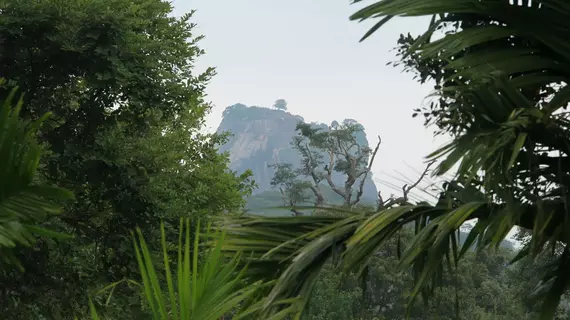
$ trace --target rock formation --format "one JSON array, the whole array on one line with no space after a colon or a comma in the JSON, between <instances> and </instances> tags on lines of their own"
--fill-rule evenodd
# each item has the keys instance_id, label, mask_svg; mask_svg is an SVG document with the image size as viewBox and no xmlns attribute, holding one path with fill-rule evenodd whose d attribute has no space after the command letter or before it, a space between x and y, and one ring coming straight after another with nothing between
<instances>
[{"instance_id":1,"label":"rock formation","mask_svg":"<svg viewBox=\"0 0 570 320\"><path fill-rule=\"evenodd\" d=\"M251 169L258 186L255 194L260 194L271 190L270 182L273 176L273 169L267 166L277 163L291 163L297 166L301 157L291 145L292 138L297 134L295 130L297 123L305 120L300 116L291 114L286 111L253 106L249 107L242 104L236 104L227 108L223 114L223 119L217 131L222 132L230 131L232 135L227 143L220 148L221 152L229 151L231 169L240 172ZM362 203L375 203L377 196L377 190L370 173L365 183L364 193ZM369 145L365 135L356 136L361 145ZM337 183L343 183L343 177L339 174L332 179ZM316 126L329 127L324 124L313 124ZM336 199L326 199L333 204Z\"/></svg>"}]
</instances>

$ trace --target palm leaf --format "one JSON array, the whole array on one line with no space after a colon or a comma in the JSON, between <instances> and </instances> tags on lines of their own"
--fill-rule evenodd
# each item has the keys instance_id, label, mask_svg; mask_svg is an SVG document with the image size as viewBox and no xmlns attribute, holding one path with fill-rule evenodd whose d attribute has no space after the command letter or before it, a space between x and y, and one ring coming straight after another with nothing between
<instances>
[{"instance_id":1,"label":"palm leaf","mask_svg":"<svg viewBox=\"0 0 570 320\"><path fill-rule=\"evenodd\" d=\"M569 129L565 114L555 115L557 111L568 106L568 84L570 76L570 42L565 35L569 32L570 4L565 1L555 0L512 2L508 1L396 0L376 1L354 14L351 19L384 19L384 17L438 15L439 19L431 24L443 27L448 33L439 39L430 42L432 27L409 48L420 60L437 61L446 71L441 79L437 79L443 86L439 93L443 99L453 100L447 110L463 118L464 122L451 143L429 157L443 159L435 174L442 174L459 164L458 179L465 185L477 182L477 187L485 192L486 203L477 203L478 209L461 213L461 218L453 221L468 203L455 198L452 205L442 217L433 219L431 223L436 225L419 232L407 261L411 262L426 253L441 252L435 261L441 261L444 252L437 249L464 218L479 219L461 251L459 257L477 240L479 249L500 244L512 227L519 226L533 230L533 236L528 249L520 254L539 254L548 243L568 242L570 233L570 218L565 207L568 184L565 177L570 170L565 159L570 152ZM543 319L552 318L560 294L570 286L570 281L561 271L553 272L544 279L544 283L552 283L552 277L556 278L557 286L542 286L546 290ZM568 262L568 257L562 254L558 263L560 271ZM435 264L428 272L423 264L419 272L424 275L435 272ZM552 154L555 149L559 152L558 157L544 154L547 150Z\"/></svg>"},{"instance_id":2,"label":"palm leaf","mask_svg":"<svg viewBox=\"0 0 570 320\"><path fill-rule=\"evenodd\" d=\"M18 100L15 107L11 107L17 89L13 89L11 93L3 103L0 112L0 249L3 261L20 265L11 249L17 246L30 246L34 244L37 235L60 238L67 238L68 236L42 228L37 225L48 217L61 212L60 201L74 198L69 191L60 188L44 185L33 184L40 158L40 149L35 139L35 135L41 124L50 114L46 114L43 118L33 122L25 122L20 119L19 114L22 107L22 99Z\"/></svg>"},{"instance_id":3,"label":"palm leaf","mask_svg":"<svg viewBox=\"0 0 570 320\"><path fill-rule=\"evenodd\" d=\"M262 309L262 303L247 303L270 283L260 281L248 282L246 276L247 267L242 264L243 259L240 253L236 254L227 260L222 249L228 242L225 232L213 231L209 225L204 234L200 234L200 226L199 221L192 238L190 230L190 221L186 219L180 219L180 232L175 271L171 266L172 257L167 254L167 245L164 224L161 224L162 266L164 270L166 282L162 281L162 277L158 275L153 256L139 228L133 235L133 240L135 252L141 275L141 289L153 319L171 319L218 320L231 312L238 311L234 317L238 319L245 316L256 314ZM90 305L92 318L98 317L97 311ZM280 301L278 303L287 305L291 303ZM199 248L203 248L203 253L199 254Z\"/></svg>"}]
</instances>

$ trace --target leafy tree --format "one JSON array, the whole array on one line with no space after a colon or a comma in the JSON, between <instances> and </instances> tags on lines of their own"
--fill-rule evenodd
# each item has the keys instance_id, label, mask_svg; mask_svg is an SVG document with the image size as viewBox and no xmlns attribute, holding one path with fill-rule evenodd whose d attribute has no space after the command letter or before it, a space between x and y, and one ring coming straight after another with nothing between
<instances>
[{"instance_id":1,"label":"leafy tree","mask_svg":"<svg viewBox=\"0 0 570 320\"><path fill-rule=\"evenodd\" d=\"M342 279L340 274L335 273L331 265L327 264L323 269L323 273L319 281L315 284L315 288L313 289L306 313L302 319L313 320L338 320L355 319L356 309L362 299L362 290L358 285L354 286L341 286Z\"/></svg>"},{"instance_id":2,"label":"leafy tree","mask_svg":"<svg viewBox=\"0 0 570 320\"><path fill-rule=\"evenodd\" d=\"M374 150L370 149L369 147L360 145L356 137L357 134L363 132L363 127L355 121L345 120L342 125L335 127L329 127L327 131L319 132L319 130L310 128L308 124L299 124L297 129L301 132L301 136L296 137L294 143L298 150L302 149L302 144L308 150L307 146L312 146L326 154L327 161L324 161L324 167L322 175L334 192L343 198L345 205L350 207L355 205L360 201L366 179L370 171L381 142L380 138ZM338 187L333 180L333 172L341 173L345 177L344 186ZM355 191L353 188L356 182L359 182ZM316 171L317 167L311 171Z\"/></svg>"},{"instance_id":3,"label":"leafy tree","mask_svg":"<svg viewBox=\"0 0 570 320\"><path fill-rule=\"evenodd\" d=\"M310 197L307 192L312 186L310 182L299 179L298 171L293 169L291 164L276 164L274 165L270 165L271 168L274 168L275 172L270 184L273 188L278 188L282 197L284 206L289 206L291 211L295 215L302 215L303 213L295 208L296 206L301 203L308 201Z\"/></svg>"},{"instance_id":4,"label":"leafy tree","mask_svg":"<svg viewBox=\"0 0 570 320\"><path fill-rule=\"evenodd\" d=\"M352 15L353 20L378 19L377 24L365 34L364 39L394 16L433 16L429 29L404 51L404 63L422 77L435 80L437 92L442 99L434 101L432 110L426 113L442 131L451 133L454 140L428 157L440 161L433 174L442 175L458 164L458 174L445 184L436 204L405 202L382 208L380 212L348 217L294 217L257 221L257 226L281 231L286 224L288 234L279 233L287 247L268 244L265 248L242 245L227 250L251 250L279 270L279 279L268 297L269 301L295 296L301 296L300 308L304 306L308 295L325 261L334 254L341 269L361 273L379 247L409 224L414 224L415 238L402 253L400 264L403 269L412 268L415 281L409 296L409 312L417 299L427 300L442 284L443 274L450 272L476 242L478 250L498 246L514 226L530 230L533 236L515 260L526 256L535 257L543 251L554 249L555 254L551 264L539 274L541 278L537 291L542 301L541 317L548 320L554 317L561 297L570 285L566 270L570 267L570 248L566 245L556 251L557 243L568 243L570 219L565 208L568 200L567 158L569 150L567 113L569 74L566 67L570 62L567 37L570 4L555 0L513 2L507 1L451 1L441 0L419 1L382 0L370 5ZM456 232L467 220L476 222L464 244L459 246ZM244 233L234 227L232 237L244 243L242 238L252 241L256 236L251 229ZM437 31L443 31L442 37L431 37ZM286 265L280 257L290 257Z\"/></svg>"},{"instance_id":5,"label":"leafy tree","mask_svg":"<svg viewBox=\"0 0 570 320\"><path fill-rule=\"evenodd\" d=\"M355 136L364 131L363 127L354 121L345 120L342 125L328 127L327 131L308 123L299 123L296 128L299 134L293 138L292 145L299 153L301 157L301 163L299 169L293 169L291 164L285 164L273 165L275 172L271 185L275 187L279 187L285 199L290 199L285 203L292 207L308 200L307 193L312 193L314 197L314 203L317 207L322 206L326 203L321 184L325 182L333 191L342 198L345 205L351 208L360 202L366 180L380 145L380 140L374 150L360 144ZM345 179L343 187L338 186L333 178L335 173L340 173Z\"/></svg>"},{"instance_id":6,"label":"leafy tree","mask_svg":"<svg viewBox=\"0 0 570 320\"><path fill-rule=\"evenodd\" d=\"M3 4L0 20L0 75L19 85L25 95L21 115L33 121L49 111L53 113L38 135L45 152L38 169L40 182L66 187L75 194L77 201L65 207L65 215L45 222L43 226L73 235L73 240L57 245L51 240L42 240L29 250L20 250L18 257L26 271L5 270L0 277L0 299L3 315L8 318L28 318L63 317L83 310L87 290L96 290L114 282L139 277L129 232L138 226L149 239L159 238L158 221L164 220L170 242L177 238L170 231L181 216L205 217L241 208L252 186L248 172L240 176L228 170L228 158L217 153L217 146L225 142L225 135L205 135L200 133L210 105L204 101L204 88L214 72L212 68L200 75L193 71L193 61L204 52L196 44L202 38L193 34L192 13L173 18L171 2L160 0L72 0L62 4L60 0L35 1L9 0ZM138 298L117 288L111 301L119 318L139 317L141 307ZM4 97L10 92L8 88L0 90Z\"/></svg>"},{"instance_id":7,"label":"leafy tree","mask_svg":"<svg viewBox=\"0 0 570 320\"><path fill-rule=\"evenodd\" d=\"M275 101L273 107L277 109L277 110L281 110L286 111L287 109L287 104L286 100L282 99L279 99Z\"/></svg>"}]
</instances>

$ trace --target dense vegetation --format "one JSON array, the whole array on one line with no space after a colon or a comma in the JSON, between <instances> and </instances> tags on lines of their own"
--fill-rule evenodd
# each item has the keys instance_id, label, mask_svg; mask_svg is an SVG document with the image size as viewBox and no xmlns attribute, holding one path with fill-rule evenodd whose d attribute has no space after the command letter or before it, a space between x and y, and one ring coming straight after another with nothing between
<instances>
[{"instance_id":1,"label":"dense vegetation","mask_svg":"<svg viewBox=\"0 0 570 320\"><path fill-rule=\"evenodd\" d=\"M497 251L470 252L460 263L456 273L445 274L440 288L436 291L432 302L427 306L423 303L415 304L412 309L410 319L418 320L423 319L456 319L456 306L460 309L460 319L483 320L487 319L522 320L538 319L539 305L529 298L529 294L532 290L532 282L540 273L540 269L544 264L534 265L529 262L507 265L513 257L513 251L501 248ZM405 319L406 309L406 299L413 288L413 275L398 268L397 243L395 237L380 248L371 260L364 287L356 275L352 274L343 279L341 274L334 271L331 264L326 265L312 292L304 319L310 320L387 319ZM556 319L569 319L567 298L564 307L559 309ZM401 237L402 245L411 240L413 235L410 229Z\"/></svg>"},{"instance_id":2,"label":"dense vegetation","mask_svg":"<svg viewBox=\"0 0 570 320\"><path fill-rule=\"evenodd\" d=\"M230 314L237 319L394 319L509 319L568 319L569 307L565 294L570 286L568 191L569 122L564 109L568 106L570 5L560 0L510 2L501 0L382 0L357 12L351 19L381 19L365 38L396 15L433 16L428 32L417 38L402 35L399 43L400 65L415 73L421 82L431 81L440 96L427 110L418 110L439 132L453 135L451 143L430 156L438 162L433 174L441 175L459 163L458 173L443 185L437 203L413 202L407 195L413 186L403 187L403 195L379 201L376 208L357 207L351 192L362 193L356 178L367 174L375 151L368 149L350 153L353 126L347 123L323 133L301 125L298 148L308 166L295 174L329 180L333 169L346 175L344 190L328 185L345 200L342 208L320 208L319 214L287 217L265 217L230 214L240 212L255 185L247 171L241 175L228 169L228 155L217 152L226 135L200 133L210 106L204 99L204 89L215 70L195 75L192 61L202 54L190 15L173 18L171 3L161 0L6 0L0 9L0 84L0 248L2 252L0 301L2 316L7 319L69 319L76 318L214 320ZM495 250L514 226L520 227L523 246L513 259L511 251ZM329 153L331 162L313 162L308 144ZM476 224L467 237L462 237L461 228L468 220ZM437 40L430 39L435 31L447 32ZM286 110L286 101L279 101L274 108ZM286 187L293 177L274 184ZM324 205L315 192L315 205Z\"/></svg>"},{"instance_id":3,"label":"dense vegetation","mask_svg":"<svg viewBox=\"0 0 570 320\"><path fill-rule=\"evenodd\" d=\"M159 223L164 220L169 239L176 239L174 230L180 217L205 217L225 211L239 210L252 186L247 173L240 176L227 170L227 156L217 152L216 145L224 142L224 135L206 135L199 133L210 105L204 101L204 89L214 70L194 74L193 60L203 53L196 44L201 38L193 34L192 13L176 19L170 16L172 8L168 2L158 0L18 1L3 1L0 17L2 48L0 55L0 76L10 80L0 94L4 99L11 91L10 84L19 85L18 95L23 94L22 118L34 120L49 112L53 113L44 123L38 139L44 150L36 179L43 183L69 189L75 196L75 201L66 202L63 214L44 223L45 227L71 235L73 239L58 241L43 238L32 247L18 249L17 255L26 273L12 268L2 268L0 301L3 317L10 319L52 319L67 318L86 310L88 292L95 292L113 283L127 279L139 279L130 233L137 225L147 239L159 239ZM117 287L106 309L118 318L131 318L140 313L140 300L135 292L122 285ZM105 302L106 295L95 295L96 302Z\"/></svg>"}]
</instances>

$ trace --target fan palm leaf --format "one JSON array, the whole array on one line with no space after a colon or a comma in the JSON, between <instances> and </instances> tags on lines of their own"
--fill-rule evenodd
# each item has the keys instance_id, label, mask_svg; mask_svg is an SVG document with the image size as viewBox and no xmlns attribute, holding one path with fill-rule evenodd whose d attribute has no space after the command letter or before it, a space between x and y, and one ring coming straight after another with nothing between
<instances>
[{"instance_id":1,"label":"fan palm leaf","mask_svg":"<svg viewBox=\"0 0 570 320\"><path fill-rule=\"evenodd\" d=\"M237 253L227 260L222 249L228 242L225 231L215 231L208 225L205 233L200 234L200 222L196 227L194 237L191 236L189 219L181 219L176 258L167 255L168 246L164 224L161 224L162 263L159 268L164 269L165 276L161 277L157 271L157 266L152 253L139 228L133 235L133 243L142 281L140 287L153 319L160 320L166 319L181 320L218 320L233 312L238 312L231 319L240 319L257 314L262 307L261 302L253 303L261 290L273 283L269 281L259 281L248 282L248 268L241 263L243 259L241 254ZM90 302L91 319L100 319L92 302ZM293 303L279 300L278 304L287 306ZM274 315L266 318L271 320L278 319L280 315ZM281 315L288 315L290 311L286 310ZM171 262L176 260L175 267Z\"/></svg>"},{"instance_id":2,"label":"fan palm leaf","mask_svg":"<svg viewBox=\"0 0 570 320\"><path fill-rule=\"evenodd\" d=\"M278 302L295 297L301 297L286 310L297 312L297 320L303 307L307 302L308 296L317 279L317 275L324 264L342 244L344 240L354 232L363 216L356 215L348 218L321 216L268 217L245 216L235 218L231 217L225 217L219 226L228 234L227 242L221 249L230 256L243 251L253 276L265 279L277 279L261 305L260 318L265 318L278 313L284 309Z\"/></svg>"},{"instance_id":3,"label":"fan palm leaf","mask_svg":"<svg viewBox=\"0 0 570 320\"><path fill-rule=\"evenodd\" d=\"M37 235L64 238L68 236L39 227L38 224L50 216L61 212L60 201L71 199L72 195L69 191L56 187L33 183L36 173L40 158L40 149L35 139L35 135L41 124L49 115L49 114L34 122L25 122L18 117L22 106L22 100L18 100L14 108L12 105L16 91L15 88L3 103L0 110L0 249L3 261L20 266L17 259L12 250L17 246L30 246L34 244Z\"/></svg>"}]
</instances>

